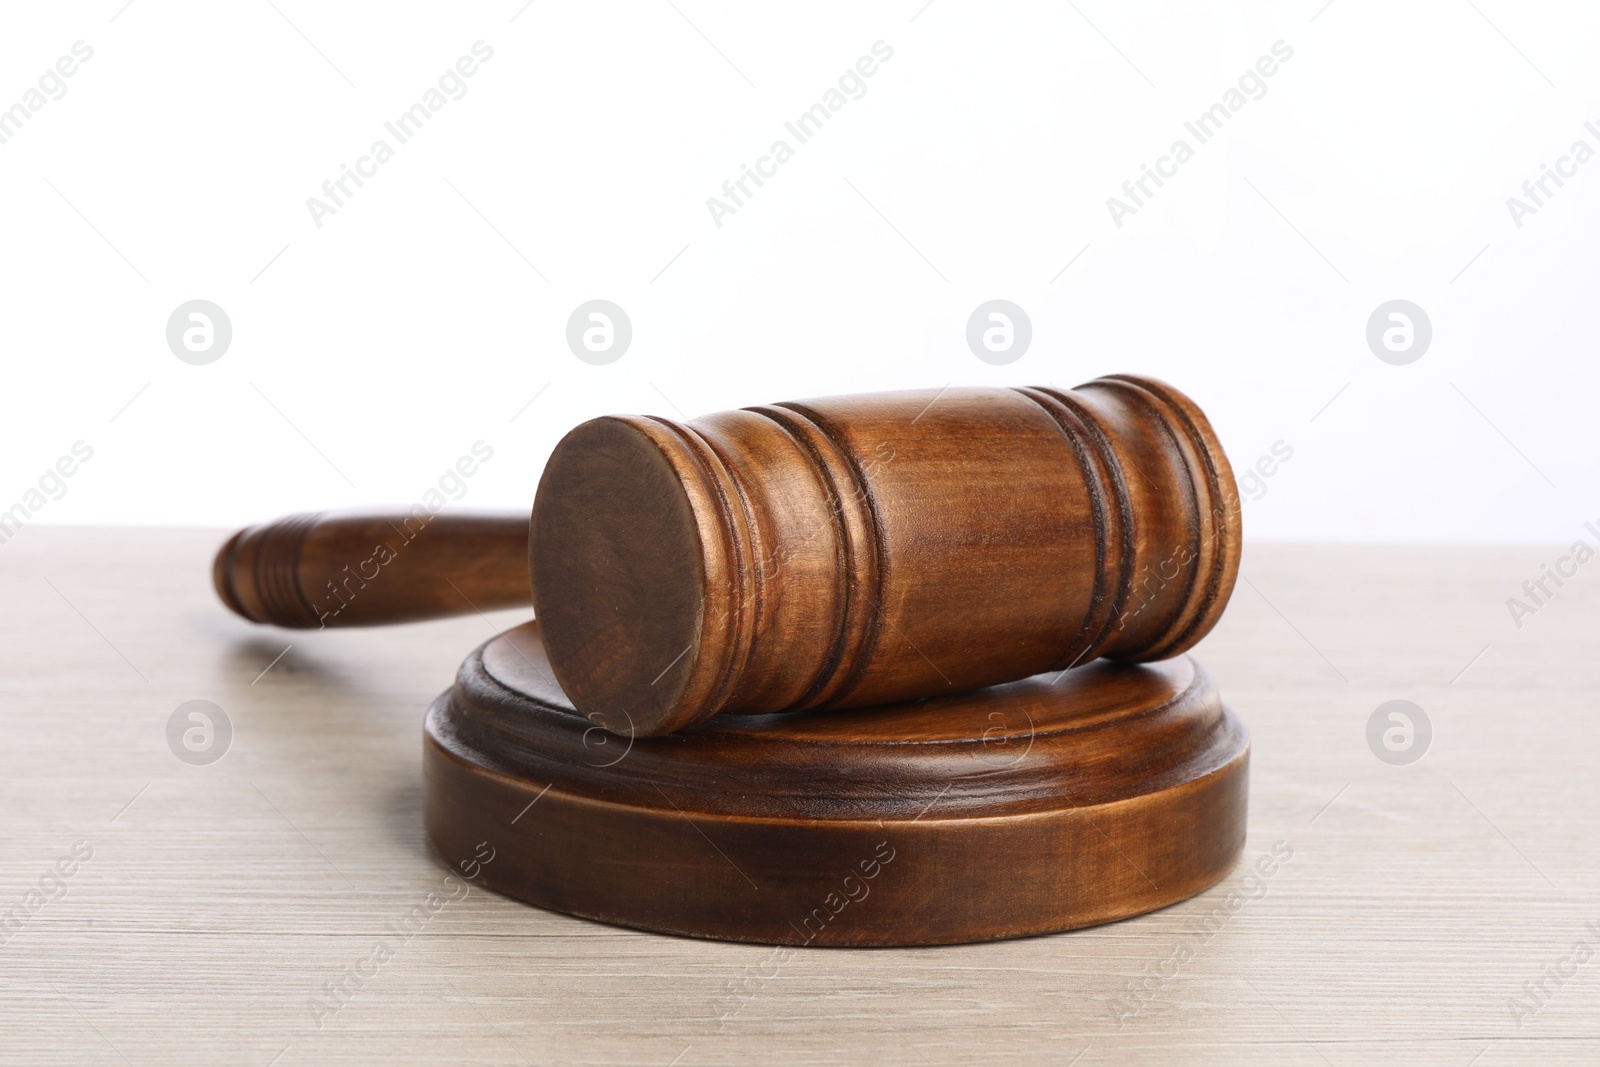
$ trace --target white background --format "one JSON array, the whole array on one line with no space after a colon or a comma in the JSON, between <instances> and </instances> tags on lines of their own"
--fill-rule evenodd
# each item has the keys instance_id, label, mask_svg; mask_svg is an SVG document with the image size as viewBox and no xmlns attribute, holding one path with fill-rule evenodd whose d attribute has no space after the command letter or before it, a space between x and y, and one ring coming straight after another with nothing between
<instances>
[{"instance_id":1,"label":"white background","mask_svg":"<svg viewBox=\"0 0 1600 1067\"><path fill-rule=\"evenodd\" d=\"M740 5L684 0L609 4L331 5L108 0L97 4L8 6L0 30L0 108L14 104L79 39L95 54L0 151L0 294L7 397L0 429L0 509L81 438L95 453L35 522L241 523L328 505L414 501L477 439L496 449L462 503L525 508L548 450L575 422L610 411L682 415L819 394L964 383L1073 385L1108 371L1162 376L1202 404L1241 470L1282 440L1294 453L1244 511L1250 538L1571 542L1599 514L1594 330L1600 161L1593 161L1518 229L1505 201L1582 136L1595 148L1597 12L1585 5L1475 2L1117 5L933 3ZM1280 39L1294 58L1120 230L1105 202L1158 156ZM756 158L880 39L894 58L735 215L714 225L705 201ZM451 101L319 230L305 202L356 158L480 39L495 53ZM967 316L992 297L1016 301L1033 319L1033 347L1007 367L983 364L965 346ZM635 339L619 362L592 367L566 349L565 322L577 304L598 296L627 309ZM1372 309L1395 297L1418 302L1433 320L1432 348L1408 367L1380 363L1364 341ZM232 348L208 367L183 364L166 347L167 316L194 297L216 301L232 318Z\"/></svg>"}]
</instances>

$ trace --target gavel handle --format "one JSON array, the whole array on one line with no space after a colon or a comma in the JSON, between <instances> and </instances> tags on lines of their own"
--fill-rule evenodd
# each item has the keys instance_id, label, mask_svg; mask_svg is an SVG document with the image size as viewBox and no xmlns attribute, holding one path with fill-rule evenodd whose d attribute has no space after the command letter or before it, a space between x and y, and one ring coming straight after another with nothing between
<instances>
[{"instance_id":1,"label":"gavel handle","mask_svg":"<svg viewBox=\"0 0 1600 1067\"><path fill-rule=\"evenodd\" d=\"M451 512L431 515L421 506L408 511L399 508L295 515L237 531L219 550L212 570L217 594L230 609L250 621L291 628L345 627L398 623L530 605L527 512Z\"/></svg>"}]
</instances>

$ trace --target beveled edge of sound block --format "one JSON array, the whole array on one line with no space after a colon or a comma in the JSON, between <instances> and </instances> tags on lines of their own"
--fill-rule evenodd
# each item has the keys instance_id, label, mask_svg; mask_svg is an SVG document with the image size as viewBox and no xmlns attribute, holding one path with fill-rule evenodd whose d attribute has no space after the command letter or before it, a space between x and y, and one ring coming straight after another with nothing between
<instances>
[{"instance_id":1,"label":"beveled edge of sound block","mask_svg":"<svg viewBox=\"0 0 1600 1067\"><path fill-rule=\"evenodd\" d=\"M1099 663L984 690L871 709L715 718L675 734L631 741L606 732L573 712L551 676L534 623L497 636L466 659L454 687L432 704L424 726L427 834L434 851L454 869L468 863L484 887L550 910L661 933L788 945L871 946L950 944L1048 933L1113 921L1171 905L1217 883L1234 866L1245 838L1248 736L1199 665L1186 657L1143 665Z\"/></svg>"}]
</instances>

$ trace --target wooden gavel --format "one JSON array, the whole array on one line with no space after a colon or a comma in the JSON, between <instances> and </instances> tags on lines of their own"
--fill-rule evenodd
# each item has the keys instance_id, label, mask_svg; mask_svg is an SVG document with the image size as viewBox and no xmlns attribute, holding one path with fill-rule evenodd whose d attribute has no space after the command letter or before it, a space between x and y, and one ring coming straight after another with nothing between
<instances>
[{"instance_id":1,"label":"wooden gavel","mask_svg":"<svg viewBox=\"0 0 1600 1067\"><path fill-rule=\"evenodd\" d=\"M1176 389L1151 379L1117 374L1075 388L956 388L836 397L718 413L681 423L653 417L609 416L580 424L556 446L541 479L531 515L410 511L298 516L239 531L220 549L213 571L218 594L232 610L252 621L294 627L369 625L533 604L555 676L577 710L611 731L638 737L666 733L724 712L754 713L865 706L984 686L1070 667L1101 656L1130 661L1162 660L1190 648L1213 627L1235 585L1240 549L1239 503L1231 469L1203 413Z\"/></svg>"}]
</instances>

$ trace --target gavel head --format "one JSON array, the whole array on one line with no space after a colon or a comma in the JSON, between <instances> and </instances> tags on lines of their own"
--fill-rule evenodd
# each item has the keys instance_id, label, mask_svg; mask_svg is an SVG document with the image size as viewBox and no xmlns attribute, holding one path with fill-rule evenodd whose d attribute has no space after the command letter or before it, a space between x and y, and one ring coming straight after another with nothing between
<instances>
[{"instance_id":1,"label":"gavel head","mask_svg":"<svg viewBox=\"0 0 1600 1067\"><path fill-rule=\"evenodd\" d=\"M1182 393L1150 379L1113 375L1071 390L968 388L837 397L720 413L681 424L658 418L606 417L579 425L556 447L540 483L529 532L529 578L552 669L577 710L613 732L643 736L669 732L717 714L860 706L994 684L1106 657L1151 661L1179 654L1203 637L1219 617L1236 579L1240 542L1238 497L1229 465L1205 417Z\"/></svg>"}]
</instances>

